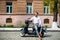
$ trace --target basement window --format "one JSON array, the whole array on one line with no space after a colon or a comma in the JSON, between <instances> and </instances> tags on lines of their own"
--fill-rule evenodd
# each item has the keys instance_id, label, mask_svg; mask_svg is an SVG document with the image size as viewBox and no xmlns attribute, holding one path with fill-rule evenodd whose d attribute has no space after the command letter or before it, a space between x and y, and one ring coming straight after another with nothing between
<instances>
[{"instance_id":1,"label":"basement window","mask_svg":"<svg viewBox=\"0 0 60 40\"><path fill-rule=\"evenodd\" d=\"M49 19L44 19L44 24L49 24Z\"/></svg>"},{"instance_id":2,"label":"basement window","mask_svg":"<svg viewBox=\"0 0 60 40\"><path fill-rule=\"evenodd\" d=\"M6 21L6 23L12 23L12 18L7 18Z\"/></svg>"}]
</instances>

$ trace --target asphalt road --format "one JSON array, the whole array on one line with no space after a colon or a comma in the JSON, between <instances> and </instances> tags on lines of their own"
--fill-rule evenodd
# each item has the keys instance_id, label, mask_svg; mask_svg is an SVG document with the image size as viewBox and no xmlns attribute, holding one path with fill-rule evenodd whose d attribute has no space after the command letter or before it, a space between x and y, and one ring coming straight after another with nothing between
<instances>
[{"instance_id":1,"label":"asphalt road","mask_svg":"<svg viewBox=\"0 0 60 40\"><path fill-rule=\"evenodd\" d=\"M1 31L3 32L0 31L0 40L39 40L39 38L37 37L31 36L21 37L19 30L18 32L16 31L10 32L6 31L8 32L4 31L6 32ZM45 33L44 37L41 39L46 40L60 40L60 32L48 32L46 33Z\"/></svg>"}]
</instances>

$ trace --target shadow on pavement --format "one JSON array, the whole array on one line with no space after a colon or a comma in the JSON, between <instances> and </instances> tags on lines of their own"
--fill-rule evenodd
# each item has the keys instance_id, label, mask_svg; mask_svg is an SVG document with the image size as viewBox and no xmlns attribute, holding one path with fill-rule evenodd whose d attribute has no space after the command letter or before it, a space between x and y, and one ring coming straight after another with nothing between
<instances>
[{"instance_id":1,"label":"shadow on pavement","mask_svg":"<svg viewBox=\"0 0 60 40\"><path fill-rule=\"evenodd\" d=\"M37 36L20 36L23 37L39 37Z\"/></svg>"},{"instance_id":2,"label":"shadow on pavement","mask_svg":"<svg viewBox=\"0 0 60 40\"><path fill-rule=\"evenodd\" d=\"M24 36L20 36L23 37L39 37L37 36L31 35L28 35ZM44 35L43 38L47 37L51 37L53 35Z\"/></svg>"},{"instance_id":3,"label":"shadow on pavement","mask_svg":"<svg viewBox=\"0 0 60 40\"><path fill-rule=\"evenodd\" d=\"M43 38L47 37L51 37L53 35L44 35Z\"/></svg>"}]
</instances>

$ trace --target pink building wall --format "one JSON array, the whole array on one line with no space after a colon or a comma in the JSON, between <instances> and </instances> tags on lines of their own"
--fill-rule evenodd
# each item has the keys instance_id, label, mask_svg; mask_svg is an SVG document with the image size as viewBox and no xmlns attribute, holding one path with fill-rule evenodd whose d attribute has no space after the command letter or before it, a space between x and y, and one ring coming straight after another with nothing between
<instances>
[{"instance_id":1,"label":"pink building wall","mask_svg":"<svg viewBox=\"0 0 60 40\"><path fill-rule=\"evenodd\" d=\"M6 22L6 18L12 18L12 24L16 26L17 25L22 22L24 23L24 21L28 18L32 17L34 15L0 15L0 24L8 24ZM51 27L53 20L53 15L39 15L41 19L43 24L45 25L49 25L47 26ZM49 24L44 24L44 19L49 19ZM59 26L60 24L60 16L58 16L58 22L57 22Z\"/></svg>"}]
</instances>

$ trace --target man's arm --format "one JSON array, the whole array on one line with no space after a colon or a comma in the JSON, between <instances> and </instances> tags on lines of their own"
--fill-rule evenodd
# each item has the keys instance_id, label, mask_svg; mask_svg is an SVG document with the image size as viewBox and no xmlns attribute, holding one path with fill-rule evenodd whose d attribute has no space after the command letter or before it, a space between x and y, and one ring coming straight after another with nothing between
<instances>
[{"instance_id":1,"label":"man's arm","mask_svg":"<svg viewBox=\"0 0 60 40\"><path fill-rule=\"evenodd\" d=\"M33 17L32 17L27 20L31 21L33 20Z\"/></svg>"}]
</instances>

